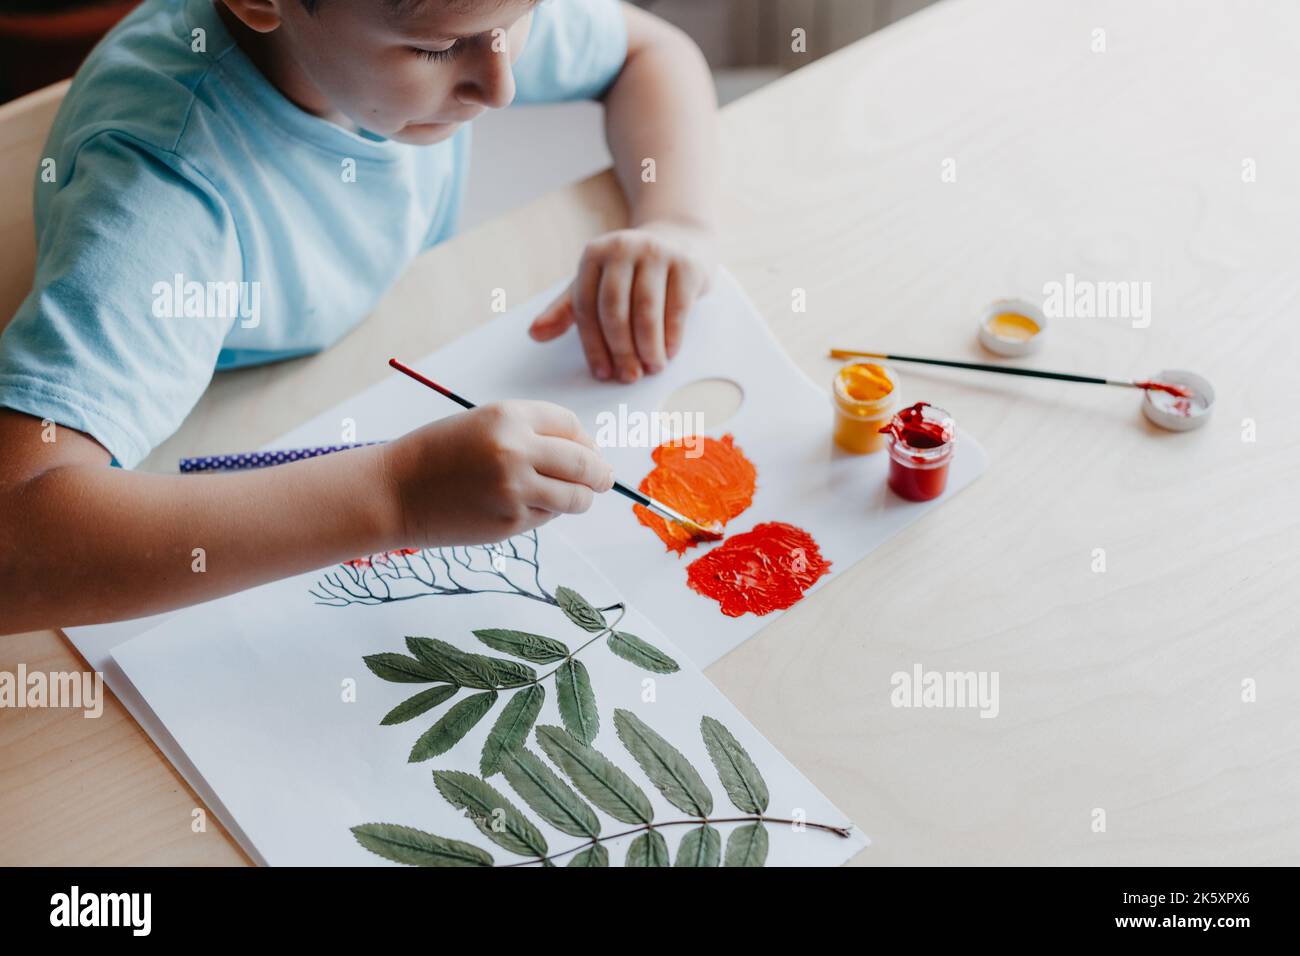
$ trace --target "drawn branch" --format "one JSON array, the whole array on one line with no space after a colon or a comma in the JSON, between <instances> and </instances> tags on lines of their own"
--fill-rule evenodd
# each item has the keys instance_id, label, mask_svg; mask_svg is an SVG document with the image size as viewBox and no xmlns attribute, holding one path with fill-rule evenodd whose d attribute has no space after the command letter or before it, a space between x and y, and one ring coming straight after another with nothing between
<instances>
[{"instance_id":1,"label":"drawn branch","mask_svg":"<svg viewBox=\"0 0 1300 956\"><path fill-rule=\"evenodd\" d=\"M538 535L535 530L498 544L430 549L404 549L357 558L339 565L321 577L309 591L317 604L335 607L354 605L377 605L425 597L489 593L510 594L553 605L557 605L557 599L541 585Z\"/></svg>"}]
</instances>

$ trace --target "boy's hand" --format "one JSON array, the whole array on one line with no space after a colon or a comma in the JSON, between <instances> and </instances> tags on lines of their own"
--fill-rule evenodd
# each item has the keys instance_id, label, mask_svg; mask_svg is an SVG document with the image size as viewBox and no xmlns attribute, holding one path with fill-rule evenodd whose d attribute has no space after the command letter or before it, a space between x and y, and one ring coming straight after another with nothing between
<instances>
[{"instance_id":1,"label":"boy's hand","mask_svg":"<svg viewBox=\"0 0 1300 956\"><path fill-rule=\"evenodd\" d=\"M636 382L643 372L651 374L661 371L680 348L686 315L698 297L708 290L716 263L713 234L701 228L666 222L650 222L638 228L615 231L597 238L586 245L575 281L534 320L529 334L539 342L555 339L576 323L589 367L598 380L615 376L624 383Z\"/></svg>"},{"instance_id":2,"label":"boy's hand","mask_svg":"<svg viewBox=\"0 0 1300 956\"><path fill-rule=\"evenodd\" d=\"M399 510L397 521L403 543L422 546L495 543L543 524L560 513L584 513L592 504L594 494L609 491L614 481L611 467L603 460L572 410L541 401L509 401L484 406L434 422L407 434L385 448L388 459L386 469Z\"/></svg>"}]
</instances>

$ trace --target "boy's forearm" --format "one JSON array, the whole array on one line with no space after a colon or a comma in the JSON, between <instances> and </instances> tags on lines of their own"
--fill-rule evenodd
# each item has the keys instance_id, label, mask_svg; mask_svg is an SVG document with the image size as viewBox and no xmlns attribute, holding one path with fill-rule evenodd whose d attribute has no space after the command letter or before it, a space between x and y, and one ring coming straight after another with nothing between
<instances>
[{"instance_id":1,"label":"boy's forearm","mask_svg":"<svg viewBox=\"0 0 1300 956\"><path fill-rule=\"evenodd\" d=\"M400 521L393 506L382 447L355 450L263 470L215 475L172 476L135 473L93 465L66 465L43 472L5 496L15 506L5 520L0 545L0 579L7 584L0 598L0 633L132 618L187 605L356 556L400 546Z\"/></svg>"},{"instance_id":2,"label":"boy's forearm","mask_svg":"<svg viewBox=\"0 0 1300 956\"><path fill-rule=\"evenodd\" d=\"M616 174L628 199L633 226L656 221L672 222L713 231L716 223L716 95L708 67L695 44L682 33L635 8L627 8L631 46L624 68L605 99L607 138L614 158ZM646 168L646 160L654 160L653 179Z\"/></svg>"}]
</instances>

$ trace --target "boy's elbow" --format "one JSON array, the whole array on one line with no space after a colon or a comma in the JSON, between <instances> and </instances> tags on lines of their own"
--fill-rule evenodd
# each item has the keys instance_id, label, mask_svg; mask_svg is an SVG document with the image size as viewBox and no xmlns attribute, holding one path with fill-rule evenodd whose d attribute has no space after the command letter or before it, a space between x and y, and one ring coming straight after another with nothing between
<instances>
[{"instance_id":1,"label":"boy's elbow","mask_svg":"<svg viewBox=\"0 0 1300 956\"><path fill-rule=\"evenodd\" d=\"M94 464L107 466L111 456L97 441L75 430L55 426L35 417L0 407L0 582L0 636L56 626L57 596L58 563L66 548L68 533L76 533L74 516L84 503L77 488L67 485L62 493L53 493L44 479L63 468Z\"/></svg>"},{"instance_id":2,"label":"boy's elbow","mask_svg":"<svg viewBox=\"0 0 1300 956\"><path fill-rule=\"evenodd\" d=\"M678 27L650 13L625 4L628 33L628 43L627 66L640 57L651 56L670 66L673 74L678 75L684 70L694 69L698 73L709 78L709 86L712 91L711 72L702 50L691 36Z\"/></svg>"}]
</instances>

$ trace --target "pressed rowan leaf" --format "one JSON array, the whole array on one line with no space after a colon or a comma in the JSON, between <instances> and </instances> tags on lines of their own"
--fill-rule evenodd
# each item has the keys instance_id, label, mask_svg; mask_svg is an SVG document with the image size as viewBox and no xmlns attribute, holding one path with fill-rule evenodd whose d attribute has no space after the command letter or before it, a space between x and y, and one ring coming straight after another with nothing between
<instances>
[{"instance_id":1,"label":"pressed rowan leaf","mask_svg":"<svg viewBox=\"0 0 1300 956\"><path fill-rule=\"evenodd\" d=\"M456 704L436 723L416 741L408 758L409 763L419 762L443 753L450 749L466 735L492 707L497 699L496 691L488 691L467 697Z\"/></svg>"},{"instance_id":2,"label":"pressed rowan leaf","mask_svg":"<svg viewBox=\"0 0 1300 956\"><path fill-rule=\"evenodd\" d=\"M650 824L653 820L653 809L645 794L630 777L602 754L575 738L560 727L544 725L537 728L536 735L539 744L548 756L570 779L580 793L602 810L619 821L635 824Z\"/></svg>"},{"instance_id":3,"label":"pressed rowan leaf","mask_svg":"<svg viewBox=\"0 0 1300 956\"><path fill-rule=\"evenodd\" d=\"M712 794L699 774L683 754L629 710L616 709L614 720L619 739L641 768L669 802L685 812L698 817L707 817L713 808Z\"/></svg>"},{"instance_id":4,"label":"pressed rowan leaf","mask_svg":"<svg viewBox=\"0 0 1300 956\"><path fill-rule=\"evenodd\" d=\"M511 699L503 709L487 738L481 755L480 768L481 774L485 779L499 771L506 756L509 752L523 747L543 705L545 691L541 685L533 684L514 693Z\"/></svg>"},{"instance_id":5,"label":"pressed rowan leaf","mask_svg":"<svg viewBox=\"0 0 1300 956\"><path fill-rule=\"evenodd\" d=\"M567 646L560 642L551 638L526 632L506 629L482 629L473 631L476 637L487 646L504 653L536 663L543 664L553 663L564 659L569 653Z\"/></svg>"},{"instance_id":6,"label":"pressed rowan leaf","mask_svg":"<svg viewBox=\"0 0 1300 956\"><path fill-rule=\"evenodd\" d=\"M628 867L669 867L669 852L664 837L657 830L650 830L635 839L629 847L624 865Z\"/></svg>"},{"instance_id":7,"label":"pressed rowan leaf","mask_svg":"<svg viewBox=\"0 0 1300 956\"><path fill-rule=\"evenodd\" d=\"M401 683L423 683L440 682L449 680L444 674L421 660L396 653L378 653L363 657L364 664L378 677L387 681Z\"/></svg>"},{"instance_id":8,"label":"pressed rowan leaf","mask_svg":"<svg viewBox=\"0 0 1300 956\"><path fill-rule=\"evenodd\" d=\"M683 838L678 848L675 867L718 867L721 856L721 837L718 829L705 825L689 831Z\"/></svg>"},{"instance_id":9,"label":"pressed rowan leaf","mask_svg":"<svg viewBox=\"0 0 1300 956\"><path fill-rule=\"evenodd\" d=\"M583 743L590 744L595 738L599 729L599 719L594 694L588 673L581 661L569 659L558 668L555 675L558 707L565 727L572 735Z\"/></svg>"},{"instance_id":10,"label":"pressed rowan leaf","mask_svg":"<svg viewBox=\"0 0 1300 956\"><path fill-rule=\"evenodd\" d=\"M442 684L419 693L401 702L386 714L380 724L386 726L404 722L424 713L453 696L460 690L458 686L450 684Z\"/></svg>"},{"instance_id":11,"label":"pressed rowan leaf","mask_svg":"<svg viewBox=\"0 0 1300 956\"><path fill-rule=\"evenodd\" d=\"M602 630L607 626L603 614L591 605L580 595L571 589L562 586L557 588L555 596L561 609L571 621L588 632L597 632Z\"/></svg>"},{"instance_id":12,"label":"pressed rowan leaf","mask_svg":"<svg viewBox=\"0 0 1300 956\"><path fill-rule=\"evenodd\" d=\"M701 731L707 750L733 805L744 812L760 815L766 812L769 802L769 793L765 781L745 749L725 726L712 717L706 716L701 719Z\"/></svg>"},{"instance_id":13,"label":"pressed rowan leaf","mask_svg":"<svg viewBox=\"0 0 1300 956\"><path fill-rule=\"evenodd\" d=\"M597 844L575 854L567 865L569 867L609 867L608 851L603 845Z\"/></svg>"},{"instance_id":14,"label":"pressed rowan leaf","mask_svg":"<svg viewBox=\"0 0 1300 956\"><path fill-rule=\"evenodd\" d=\"M414 828L394 824L370 823L352 827L351 831L361 846L384 858L407 865L445 867L480 867L493 865L493 858L486 851L465 842L440 837Z\"/></svg>"},{"instance_id":15,"label":"pressed rowan leaf","mask_svg":"<svg viewBox=\"0 0 1300 956\"><path fill-rule=\"evenodd\" d=\"M768 833L763 823L753 823L740 826L733 830L727 842L724 866L729 867L760 867L764 865L768 851Z\"/></svg>"},{"instance_id":16,"label":"pressed rowan leaf","mask_svg":"<svg viewBox=\"0 0 1300 956\"><path fill-rule=\"evenodd\" d=\"M434 643L432 639L407 635L404 641L410 653L425 664L428 668L441 675L441 680L455 683L454 678L444 665L439 655L434 648Z\"/></svg>"},{"instance_id":17,"label":"pressed rowan leaf","mask_svg":"<svg viewBox=\"0 0 1300 956\"><path fill-rule=\"evenodd\" d=\"M433 771L436 788L449 803L465 811L481 832L495 843L512 853L523 856L545 857L548 844L539 830L506 798L486 782L471 774L458 771Z\"/></svg>"},{"instance_id":18,"label":"pressed rowan leaf","mask_svg":"<svg viewBox=\"0 0 1300 956\"><path fill-rule=\"evenodd\" d=\"M501 770L511 787L535 813L562 832L575 836L596 838L601 830L599 820L589 806L535 754L525 748L510 752L503 761Z\"/></svg>"},{"instance_id":19,"label":"pressed rowan leaf","mask_svg":"<svg viewBox=\"0 0 1300 956\"><path fill-rule=\"evenodd\" d=\"M441 670L452 681L464 687L479 689L492 689L499 685L494 669L487 663L489 659L480 655L470 655L444 641L421 637L407 637L408 648L431 668Z\"/></svg>"},{"instance_id":20,"label":"pressed rowan leaf","mask_svg":"<svg viewBox=\"0 0 1300 956\"><path fill-rule=\"evenodd\" d=\"M517 661L471 655L487 662L495 678L497 687L505 689L527 685L536 681L537 675L534 669Z\"/></svg>"},{"instance_id":21,"label":"pressed rowan leaf","mask_svg":"<svg viewBox=\"0 0 1300 956\"><path fill-rule=\"evenodd\" d=\"M680 669L678 663L666 654L635 635L614 631L608 636L607 645L614 654L645 670L657 673L673 673Z\"/></svg>"}]
</instances>

